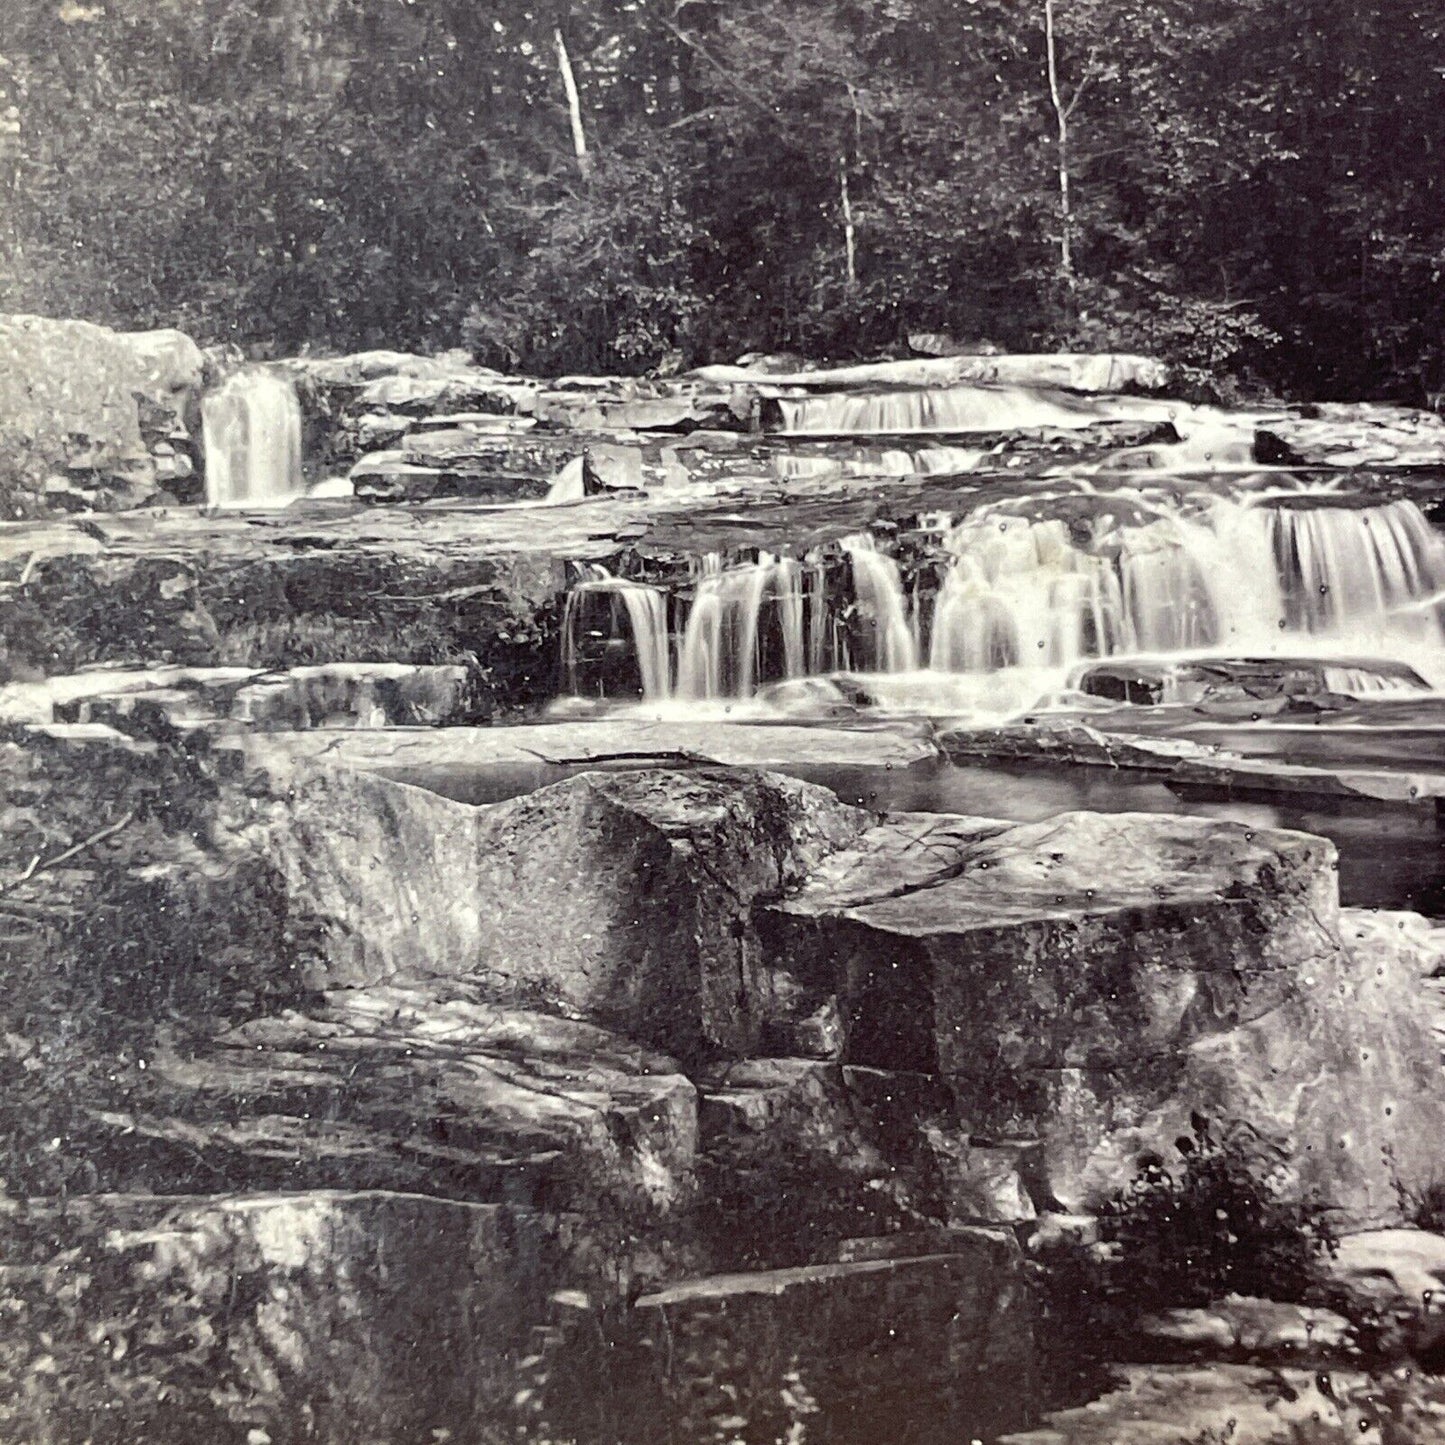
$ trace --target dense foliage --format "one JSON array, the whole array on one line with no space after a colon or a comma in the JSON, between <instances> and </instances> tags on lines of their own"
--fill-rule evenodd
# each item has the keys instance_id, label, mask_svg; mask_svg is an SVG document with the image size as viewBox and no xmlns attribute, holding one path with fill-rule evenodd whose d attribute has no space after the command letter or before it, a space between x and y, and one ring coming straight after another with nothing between
<instances>
[{"instance_id":1,"label":"dense foliage","mask_svg":"<svg viewBox=\"0 0 1445 1445\"><path fill-rule=\"evenodd\" d=\"M0 306L132 324L182 324L203 339L263 347L470 344L483 360L539 370L668 367L764 347L838 356L885 349L924 329L995 344L1148 346L1200 375L1227 374L1309 394L1392 395L1417 402L1443 387L1445 13L1407 0L726 0L183 0L10 0L0 55ZM1055 81L1050 87L1045 11L1052 20ZM576 128L568 115L567 72L579 97Z\"/></svg>"}]
</instances>

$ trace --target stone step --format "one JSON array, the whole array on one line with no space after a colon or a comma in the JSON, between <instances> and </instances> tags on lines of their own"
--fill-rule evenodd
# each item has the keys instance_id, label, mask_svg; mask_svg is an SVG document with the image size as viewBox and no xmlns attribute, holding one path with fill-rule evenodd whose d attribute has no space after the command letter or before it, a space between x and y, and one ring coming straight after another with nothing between
<instances>
[{"instance_id":1,"label":"stone step","mask_svg":"<svg viewBox=\"0 0 1445 1445\"><path fill-rule=\"evenodd\" d=\"M254 1019L189 1052L163 1054L150 1064L158 1098L142 1113L108 1113L99 1122L125 1137L106 1163L134 1178L240 1191L269 1188L381 1188L557 1208L597 1209L603 1196L641 1210L662 1214L687 1199L697 1140L697 1093L671 1060L589 1025L470 1001L451 992L393 987L334 991L320 1007Z\"/></svg>"},{"instance_id":2,"label":"stone step","mask_svg":"<svg viewBox=\"0 0 1445 1445\"><path fill-rule=\"evenodd\" d=\"M227 720L260 731L324 728L378 728L437 725L467 721L467 673L465 667L357 662L298 667L281 672L239 668L200 668L104 669L0 688L0 718L43 724L53 722L124 726L125 720L145 714L180 727Z\"/></svg>"},{"instance_id":3,"label":"stone step","mask_svg":"<svg viewBox=\"0 0 1445 1445\"><path fill-rule=\"evenodd\" d=\"M1017 1245L1006 1231L975 1230L956 1234L952 1252L691 1279L639 1297L622 1328L607 1339L590 1311L574 1310L568 1358L570 1416L559 1409L551 1422L571 1431L562 1438L587 1438L600 1417L632 1445L668 1440L742 1439L907 1440L918 1445L944 1445L993 1435L1023 1419L1032 1384L1033 1358L1028 1295Z\"/></svg>"}]
</instances>

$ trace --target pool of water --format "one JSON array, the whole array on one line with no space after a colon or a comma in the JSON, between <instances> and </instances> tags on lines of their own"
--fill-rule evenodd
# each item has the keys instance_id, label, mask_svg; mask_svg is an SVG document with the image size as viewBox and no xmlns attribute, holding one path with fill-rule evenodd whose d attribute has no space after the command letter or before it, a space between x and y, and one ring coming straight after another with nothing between
<instances>
[{"instance_id":1,"label":"pool of water","mask_svg":"<svg viewBox=\"0 0 1445 1445\"><path fill-rule=\"evenodd\" d=\"M904 768L784 766L780 771L829 787L847 802L876 810L957 813L1031 823L1066 811L1149 812L1226 819L1261 828L1295 829L1329 837L1339 849L1341 897L1346 906L1413 909L1431 916L1445 916L1445 834L1431 806L1385 804L1349 798L1266 799L1221 789L1184 788L1106 768L1046 768L1000 765L968 766L941 761ZM389 770L386 775L472 805L501 802L586 770L588 765L564 766L540 762L529 764Z\"/></svg>"}]
</instances>

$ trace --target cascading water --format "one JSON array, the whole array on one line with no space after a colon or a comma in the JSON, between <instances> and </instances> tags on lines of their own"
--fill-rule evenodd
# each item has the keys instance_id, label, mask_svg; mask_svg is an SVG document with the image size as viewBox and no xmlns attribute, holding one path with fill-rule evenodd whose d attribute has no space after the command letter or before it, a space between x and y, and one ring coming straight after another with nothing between
<instances>
[{"instance_id":1,"label":"cascading water","mask_svg":"<svg viewBox=\"0 0 1445 1445\"><path fill-rule=\"evenodd\" d=\"M751 565L726 569L715 554L704 559L695 582L695 596L679 649L676 696L689 699L751 696L762 677L793 678L805 673L804 566L798 561L764 553Z\"/></svg>"},{"instance_id":2,"label":"cascading water","mask_svg":"<svg viewBox=\"0 0 1445 1445\"><path fill-rule=\"evenodd\" d=\"M1018 505L981 508L955 524L930 519L940 534L936 595L910 595L898 561L868 532L842 539L848 585L830 590L822 560L762 557L730 568L716 554L702 560L693 579L691 605L675 642L678 665L669 679L665 600L654 587L625 605L648 699L747 699L767 684L842 671L863 674L873 695L948 710L963 695L1015 697L1005 673L1041 693L1050 676L1061 686L1071 666L1091 659L1144 654L1311 655L1405 660L1437 685L1445 684L1445 636L1439 619L1445 587L1445 543L1409 500L1358 509L1314 505L1314 499L1169 498L1152 502L1140 493L1078 497L1070 518L1020 516ZM967 678L999 680L961 693L955 682ZM582 589L623 587L614 580L583 583Z\"/></svg>"},{"instance_id":3,"label":"cascading water","mask_svg":"<svg viewBox=\"0 0 1445 1445\"><path fill-rule=\"evenodd\" d=\"M586 577L568 592L563 619L563 668L569 691L576 696L580 691L582 640L589 633L605 645L624 642L636 659L642 695L646 699L666 698L670 691L670 649L667 622L667 596L657 588L612 576L605 568L594 564L586 569ZM606 605L606 628L595 627L590 607L599 600ZM627 635L619 627L619 607L627 623Z\"/></svg>"},{"instance_id":4,"label":"cascading water","mask_svg":"<svg viewBox=\"0 0 1445 1445\"><path fill-rule=\"evenodd\" d=\"M773 424L766 428L780 436L851 436L1015 432L1035 428L1081 428L1105 421L1136 420L1161 421L1180 409L1156 399L1118 396L1083 396L1060 391L996 385L959 385L867 392L835 392L809 396L776 398Z\"/></svg>"},{"instance_id":5,"label":"cascading water","mask_svg":"<svg viewBox=\"0 0 1445 1445\"><path fill-rule=\"evenodd\" d=\"M267 370L238 372L204 400L202 408L207 505L216 507L284 505L305 491L302 472L301 411L295 388L287 379Z\"/></svg>"},{"instance_id":6,"label":"cascading water","mask_svg":"<svg viewBox=\"0 0 1445 1445\"><path fill-rule=\"evenodd\" d=\"M918 668L918 641L905 599L897 562L879 550L876 538L871 533L858 533L844 538L839 544L850 559L858 609L871 635L871 670L888 673L906 672Z\"/></svg>"}]
</instances>

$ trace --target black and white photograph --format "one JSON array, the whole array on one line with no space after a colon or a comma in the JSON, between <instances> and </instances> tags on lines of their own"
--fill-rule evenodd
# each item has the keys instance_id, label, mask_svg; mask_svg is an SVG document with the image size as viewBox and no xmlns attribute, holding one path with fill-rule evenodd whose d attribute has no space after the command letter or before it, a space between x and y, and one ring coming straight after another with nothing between
<instances>
[{"instance_id":1,"label":"black and white photograph","mask_svg":"<svg viewBox=\"0 0 1445 1445\"><path fill-rule=\"evenodd\" d=\"M0 1445L1445 1445L1445 8L1428 0L0 0Z\"/></svg>"}]
</instances>

